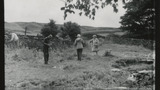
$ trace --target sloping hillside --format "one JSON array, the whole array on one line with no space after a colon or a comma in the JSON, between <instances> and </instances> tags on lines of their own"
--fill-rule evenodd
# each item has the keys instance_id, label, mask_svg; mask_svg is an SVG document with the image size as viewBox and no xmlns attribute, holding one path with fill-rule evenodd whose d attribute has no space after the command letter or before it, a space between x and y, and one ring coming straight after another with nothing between
<instances>
[{"instance_id":1,"label":"sloping hillside","mask_svg":"<svg viewBox=\"0 0 160 90\"><path fill-rule=\"evenodd\" d=\"M29 22L13 22L11 23L5 22L5 31L11 31L15 32L19 34L24 34L25 29L27 26L27 34L30 35L35 35L40 32L41 29L44 25L44 23Z\"/></svg>"},{"instance_id":2,"label":"sloping hillside","mask_svg":"<svg viewBox=\"0 0 160 90\"><path fill-rule=\"evenodd\" d=\"M11 30L24 31L24 29L22 27L15 23L11 23L5 22L5 30Z\"/></svg>"},{"instance_id":3,"label":"sloping hillside","mask_svg":"<svg viewBox=\"0 0 160 90\"><path fill-rule=\"evenodd\" d=\"M30 35L35 35L40 32L43 27L46 23L29 22L13 22L11 23L5 22L5 30L9 31L13 31L19 34L24 34L25 29L27 26L27 34ZM121 32L121 30L117 28L107 27L99 27L85 26L81 26L81 30L82 34L86 33L90 33L94 34L94 33L98 34L102 34L107 35L105 34L109 33ZM59 29L62 25L63 24L57 24L57 25Z\"/></svg>"},{"instance_id":4,"label":"sloping hillside","mask_svg":"<svg viewBox=\"0 0 160 90\"><path fill-rule=\"evenodd\" d=\"M110 27L98 27L86 26L81 26L81 30L83 31L84 30L88 31L93 30L118 30L118 28Z\"/></svg>"},{"instance_id":5,"label":"sloping hillside","mask_svg":"<svg viewBox=\"0 0 160 90\"><path fill-rule=\"evenodd\" d=\"M43 23L29 22L16 22L16 24L17 24L24 29L27 27L27 30L30 31L40 31L44 25Z\"/></svg>"}]
</instances>

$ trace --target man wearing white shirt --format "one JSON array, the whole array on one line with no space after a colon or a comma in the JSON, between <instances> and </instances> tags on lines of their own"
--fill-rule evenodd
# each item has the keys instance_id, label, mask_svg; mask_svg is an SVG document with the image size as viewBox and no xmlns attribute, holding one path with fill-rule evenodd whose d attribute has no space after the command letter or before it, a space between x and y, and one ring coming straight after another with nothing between
<instances>
[{"instance_id":1,"label":"man wearing white shirt","mask_svg":"<svg viewBox=\"0 0 160 90\"><path fill-rule=\"evenodd\" d=\"M16 33L10 33L11 37L12 38L8 41L11 42L12 42L14 46L14 47L18 47L19 45L19 38Z\"/></svg>"}]
</instances>

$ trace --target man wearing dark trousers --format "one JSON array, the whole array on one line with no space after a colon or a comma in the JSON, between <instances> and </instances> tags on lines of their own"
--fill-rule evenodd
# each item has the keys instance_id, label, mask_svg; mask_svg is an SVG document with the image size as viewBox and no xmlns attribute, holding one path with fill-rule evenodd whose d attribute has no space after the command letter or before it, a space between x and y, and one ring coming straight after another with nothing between
<instances>
[{"instance_id":1,"label":"man wearing dark trousers","mask_svg":"<svg viewBox=\"0 0 160 90\"><path fill-rule=\"evenodd\" d=\"M50 35L44 38L44 43L42 44L44 44L43 48L44 58L44 64L48 64L49 54L49 48L51 45L50 40L52 37L52 35Z\"/></svg>"},{"instance_id":2,"label":"man wearing dark trousers","mask_svg":"<svg viewBox=\"0 0 160 90\"><path fill-rule=\"evenodd\" d=\"M82 54L83 49L77 49L77 52L78 60L81 60Z\"/></svg>"},{"instance_id":3,"label":"man wearing dark trousers","mask_svg":"<svg viewBox=\"0 0 160 90\"><path fill-rule=\"evenodd\" d=\"M83 48L84 40L82 39L80 34L78 34L76 39L74 43L75 46L77 50L77 54L78 60L82 61L81 60Z\"/></svg>"}]
</instances>

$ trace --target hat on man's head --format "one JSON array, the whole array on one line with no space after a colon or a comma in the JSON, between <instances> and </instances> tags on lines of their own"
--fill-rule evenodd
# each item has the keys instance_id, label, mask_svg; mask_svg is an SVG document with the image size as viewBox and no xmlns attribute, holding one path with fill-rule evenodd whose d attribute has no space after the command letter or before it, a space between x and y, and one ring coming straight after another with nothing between
<instances>
[{"instance_id":1,"label":"hat on man's head","mask_svg":"<svg viewBox=\"0 0 160 90\"><path fill-rule=\"evenodd\" d=\"M79 34L77 34L77 37L81 37L81 35Z\"/></svg>"},{"instance_id":2,"label":"hat on man's head","mask_svg":"<svg viewBox=\"0 0 160 90\"><path fill-rule=\"evenodd\" d=\"M52 38L52 35L51 34L46 37L47 38Z\"/></svg>"},{"instance_id":3,"label":"hat on man's head","mask_svg":"<svg viewBox=\"0 0 160 90\"><path fill-rule=\"evenodd\" d=\"M49 38L53 37L51 34L48 36Z\"/></svg>"},{"instance_id":4,"label":"hat on man's head","mask_svg":"<svg viewBox=\"0 0 160 90\"><path fill-rule=\"evenodd\" d=\"M93 35L93 37L98 37L95 35Z\"/></svg>"}]
</instances>

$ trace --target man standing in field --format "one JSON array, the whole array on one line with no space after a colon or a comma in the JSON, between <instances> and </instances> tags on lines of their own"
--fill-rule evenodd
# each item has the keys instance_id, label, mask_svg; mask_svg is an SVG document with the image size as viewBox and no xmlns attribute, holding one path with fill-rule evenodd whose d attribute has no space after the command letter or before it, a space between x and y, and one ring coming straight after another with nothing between
<instances>
[{"instance_id":1,"label":"man standing in field","mask_svg":"<svg viewBox=\"0 0 160 90\"><path fill-rule=\"evenodd\" d=\"M49 42L51 41L50 40L52 37L51 33L50 35L44 38L44 43L43 41L44 46L43 46L44 60L44 64L48 64L49 54L49 47L53 44Z\"/></svg>"},{"instance_id":2,"label":"man standing in field","mask_svg":"<svg viewBox=\"0 0 160 90\"><path fill-rule=\"evenodd\" d=\"M76 39L74 43L75 47L76 45L78 59L79 60L81 61L82 54L84 42L84 40L82 39L80 34L78 34Z\"/></svg>"}]
</instances>

